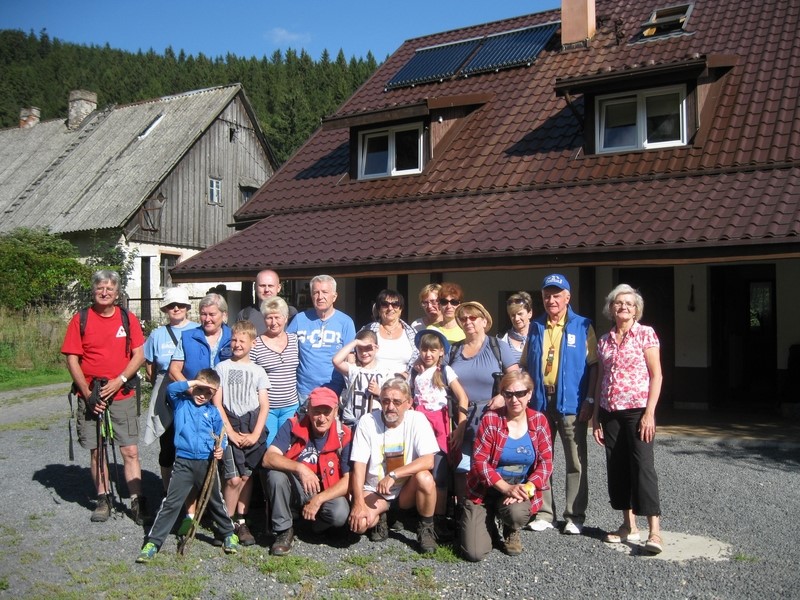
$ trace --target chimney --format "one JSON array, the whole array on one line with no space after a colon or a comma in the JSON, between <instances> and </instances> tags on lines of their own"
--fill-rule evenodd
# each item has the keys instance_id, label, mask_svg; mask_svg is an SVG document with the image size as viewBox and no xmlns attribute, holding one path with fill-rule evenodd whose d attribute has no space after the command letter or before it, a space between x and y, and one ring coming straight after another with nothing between
<instances>
[{"instance_id":1,"label":"chimney","mask_svg":"<svg viewBox=\"0 0 800 600\"><path fill-rule=\"evenodd\" d=\"M596 31L595 0L562 0L561 17L561 40L562 46L568 46L572 44L585 43L594 36Z\"/></svg>"},{"instance_id":2,"label":"chimney","mask_svg":"<svg viewBox=\"0 0 800 600\"><path fill-rule=\"evenodd\" d=\"M69 93L68 124L68 129L77 129L88 115L97 109L97 94L86 90L74 90Z\"/></svg>"},{"instance_id":3,"label":"chimney","mask_svg":"<svg viewBox=\"0 0 800 600\"><path fill-rule=\"evenodd\" d=\"M20 109L19 128L23 129L26 128L31 128L38 124L40 120L40 109L37 107L29 107Z\"/></svg>"}]
</instances>

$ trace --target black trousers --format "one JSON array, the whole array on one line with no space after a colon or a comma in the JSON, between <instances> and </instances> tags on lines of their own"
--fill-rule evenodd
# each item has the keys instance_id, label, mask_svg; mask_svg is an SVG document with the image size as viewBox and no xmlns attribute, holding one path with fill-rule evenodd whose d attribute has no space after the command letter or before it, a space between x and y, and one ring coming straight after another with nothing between
<instances>
[{"instance_id":1,"label":"black trousers","mask_svg":"<svg viewBox=\"0 0 800 600\"><path fill-rule=\"evenodd\" d=\"M661 514L660 508L658 484L654 463L653 441L647 443L641 440L637 429L645 409L633 409L609 412L601 408L599 417L603 428L605 443L610 503L615 510L633 510L634 514L644 516L657 516Z\"/></svg>"}]
</instances>

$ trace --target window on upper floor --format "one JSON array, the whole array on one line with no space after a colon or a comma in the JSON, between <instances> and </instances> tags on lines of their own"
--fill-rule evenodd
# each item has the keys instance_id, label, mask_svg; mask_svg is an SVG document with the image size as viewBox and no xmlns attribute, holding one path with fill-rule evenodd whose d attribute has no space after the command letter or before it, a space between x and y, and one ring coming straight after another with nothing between
<instances>
[{"instance_id":1,"label":"window on upper floor","mask_svg":"<svg viewBox=\"0 0 800 600\"><path fill-rule=\"evenodd\" d=\"M423 167L423 123L413 123L400 126L362 132L359 137L359 179L364 179L387 176L395 176L420 173Z\"/></svg>"},{"instance_id":2,"label":"window on upper floor","mask_svg":"<svg viewBox=\"0 0 800 600\"><path fill-rule=\"evenodd\" d=\"M652 12L649 19L641 25L641 38L647 38L662 36L678 32L684 32L686 24L693 10L693 3L685 3L657 9Z\"/></svg>"},{"instance_id":3,"label":"window on upper floor","mask_svg":"<svg viewBox=\"0 0 800 600\"><path fill-rule=\"evenodd\" d=\"M684 145L688 143L686 108L686 87L682 85L620 94L597 96L595 100L596 128L596 148L599 153Z\"/></svg>"},{"instance_id":4,"label":"window on upper floor","mask_svg":"<svg viewBox=\"0 0 800 600\"><path fill-rule=\"evenodd\" d=\"M241 198L243 204L250 200L257 190L257 188L249 186L240 186Z\"/></svg>"},{"instance_id":5,"label":"window on upper floor","mask_svg":"<svg viewBox=\"0 0 800 600\"><path fill-rule=\"evenodd\" d=\"M221 185L222 181L218 178L211 177L209 178L208 201L209 203L219 205L222 203L221 194Z\"/></svg>"}]
</instances>

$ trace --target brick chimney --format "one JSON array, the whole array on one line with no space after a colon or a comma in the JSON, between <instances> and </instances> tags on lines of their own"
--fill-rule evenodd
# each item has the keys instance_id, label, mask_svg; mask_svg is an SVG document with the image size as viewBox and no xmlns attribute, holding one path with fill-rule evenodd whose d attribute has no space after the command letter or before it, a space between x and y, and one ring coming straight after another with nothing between
<instances>
[{"instance_id":1,"label":"brick chimney","mask_svg":"<svg viewBox=\"0 0 800 600\"><path fill-rule=\"evenodd\" d=\"M38 124L40 120L40 109L37 107L29 107L20 109L19 128L31 128Z\"/></svg>"},{"instance_id":2,"label":"brick chimney","mask_svg":"<svg viewBox=\"0 0 800 600\"><path fill-rule=\"evenodd\" d=\"M97 109L97 94L86 90L72 90L69 95L68 120L68 129L77 129L88 115Z\"/></svg>"},{"instance_id":3,"label":"brick chimney","mask_svg":"<svg viewBox=\"0 0 800 600\"><path fill-rule=\"evenodd\" d=\"M561 17L561 42L563 46L580 43L584 43L593 37L596 31L595 0L562 0Z\"/></svg>"}]
</instances>

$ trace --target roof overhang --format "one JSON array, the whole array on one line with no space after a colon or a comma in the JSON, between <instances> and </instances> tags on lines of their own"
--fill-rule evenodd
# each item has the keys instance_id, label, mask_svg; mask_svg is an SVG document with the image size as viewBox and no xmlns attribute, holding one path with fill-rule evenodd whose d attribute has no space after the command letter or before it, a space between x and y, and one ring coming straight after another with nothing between
<instances>
[{"instance_id":1,"label":"roof overhang","mask_svg":"<svg viewBox=\"0 0 800 600\"><path fill-rule=\"evenodd\" d=\"M474 94L432 97L416 103L387 107L371 111L365 111L361 113L327 117L322 120L322 130L329 130L374 125L428 116L433 111L446 108L480 105L490 101L494 94Z\"/></svg>"},{"instance_id":2,"label":"roof overhang","mask_svg":"<svg viewBox=\"0 0 800 600\"><path fill-rule=\"evenodd\" d=\"M555 91L558 96L570 97L574 94L611 91L622 88L628 89L645 87L679 79L697 78L705 74L709 69L733 67L739 58L735 55L704 55L694 54L682 60L670 63L656 64L653 60L616 69L606 67L595 73L556 79Z\"/></svg>"}]
</instances>

